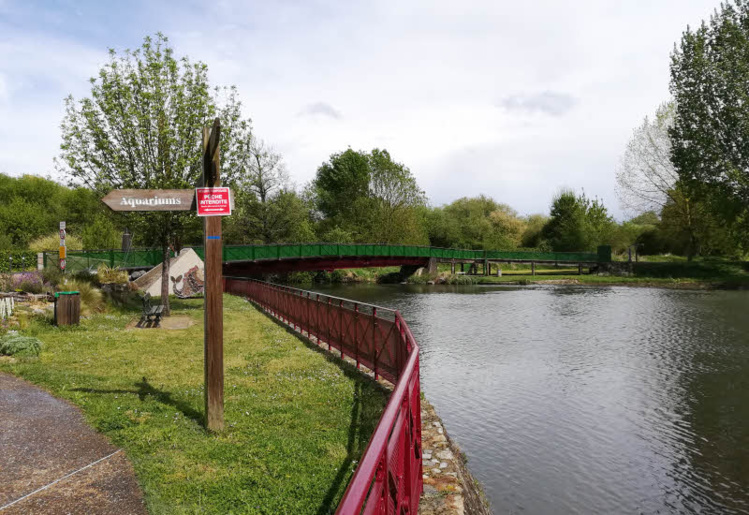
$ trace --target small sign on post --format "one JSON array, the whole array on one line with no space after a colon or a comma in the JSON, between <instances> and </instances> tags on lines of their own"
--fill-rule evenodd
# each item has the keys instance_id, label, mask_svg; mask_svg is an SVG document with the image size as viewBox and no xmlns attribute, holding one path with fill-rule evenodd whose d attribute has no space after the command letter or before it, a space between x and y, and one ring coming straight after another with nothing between
<instances>
[{"instance_id":1,"label":"small sign on post","mask_svg":"<svg viewBox=\"0 0 749 515\"><path fill-rule=\"evenodd\" d=\"M230 193L230 189L225 187L203 187L196 189L196 196L197 212L198 216L230 216L232 212Z\"/></svg>"},{"instance_id":2,"label":"small sign on post","mask_svg":"<svg viewBox=\"0 0 749 515\"><path fill-rule=\"evenodd\" d=\"M66 221L61 221L59 225L60 244L59 247L59 266L61 271L64 271L66 267L66 240L65 242L66 234Z\"/></svg>"}]
</instances>

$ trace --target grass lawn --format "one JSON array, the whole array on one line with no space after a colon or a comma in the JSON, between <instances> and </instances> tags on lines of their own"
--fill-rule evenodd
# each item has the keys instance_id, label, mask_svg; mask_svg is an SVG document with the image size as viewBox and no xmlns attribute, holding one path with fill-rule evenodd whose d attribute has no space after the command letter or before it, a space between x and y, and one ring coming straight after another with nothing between
<instances>
[{"instance_id":1,"label":"grass lawn","mask_svg":"<svg viewBox=\"0 0 749 515\"><path fill-rule=\"evenodd\" d=\"M203 300L173 302L173 315L189 316L196 324L184 330L124 329L128 322L140 315L138 311L114 310L84 320L79 328L56 328L36 318L21 333L36 336L45 343L40 358L20 358L14 363L0 360L0 371L16 374L79 406L91 425L125 450L133 464L151 513L291 513L326 513L334 511L386 403L387 393L372 381L305 344L242 299L226 295L224 339L226 431L216 436L203 430Z\"/></svg>"}]
</instances>

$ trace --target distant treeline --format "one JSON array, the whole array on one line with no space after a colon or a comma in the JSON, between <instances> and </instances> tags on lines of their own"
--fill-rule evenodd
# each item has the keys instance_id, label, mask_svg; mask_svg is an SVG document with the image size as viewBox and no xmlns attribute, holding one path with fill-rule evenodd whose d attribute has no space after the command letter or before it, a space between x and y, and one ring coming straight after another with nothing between
<instances>
[{"instance_id":1,"label":"distant treeline","mask_svg":"<svg viewBox=\"0 0 749 515\"><path fill-rule=\"evenodd\" d=\"M300 192L292 188L282 165L270 167L246 182L232 185L236 193L235 214L225 220L224 231L226 244L324 241L341 243L358 242L418 244L453 248L499 250L530 249L562 251L594 251L598 245L610 244L615 253L624 253L631 245L638 245L640 253L687 253L690 243L689 234L679 228L679 222L666 208L660 213L648 212L622 223L615 221L601 201L570 191L562 191L552 200L548 214L519 215L512 207L486 196L460 198L444 206L432 207L407 166L393 160L387 150L357 151L349 149L333 156L318 168L316 178ZM57 248L58 221L67 221L69 247L86 249L119 248L127 220L123 215L111 212L102 204L98 195L88 188L63 186L52 180L34 176L15 178L0 174L0 250L53 250ZM703 238L712 243L703 247L710 254L730 255L733 249L727 236L715 230ZM202 232L199 222L182 227L181 246L201 244ZM134 246L151 246L155 243L150 236L132 230Z\"/></svg>"}]
</instances>

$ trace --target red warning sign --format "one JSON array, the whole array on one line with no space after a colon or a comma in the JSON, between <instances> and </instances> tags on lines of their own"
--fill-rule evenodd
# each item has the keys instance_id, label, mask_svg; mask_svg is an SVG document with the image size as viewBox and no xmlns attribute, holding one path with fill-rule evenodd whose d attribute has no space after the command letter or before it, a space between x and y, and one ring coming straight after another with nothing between
<instances>
[{"instance_id":1,"label":"red warning sign","mask_svg":"<svg viewBox=\"0 0 749 515\"><path fill-rule=\"evenodd\" d=\"M229 216L232 212L231 206L230 189L222 187L214 188L196 188L196 198L197 212L198 216Z\"/></svg>"}]
</instances>

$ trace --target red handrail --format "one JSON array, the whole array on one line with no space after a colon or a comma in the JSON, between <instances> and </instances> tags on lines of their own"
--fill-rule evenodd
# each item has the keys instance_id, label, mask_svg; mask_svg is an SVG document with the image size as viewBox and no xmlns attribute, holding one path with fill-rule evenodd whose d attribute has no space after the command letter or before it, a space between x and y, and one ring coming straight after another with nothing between
<instances>
[{"instance_id":1,"label":"red handrail","mask_svg":"<svg viewBox=\"0 0 749 515\"><path fill-rule=\"evenodd\" d=\"M335 297L317 294L302 290L244 278L225 277L224 288L227 293L246 296L274 316L303 334L340 351L341 358L347 354L372 370L376 377L380 375L394 384L394 389L356 470L338 507L336 514L386 514L417 513L420 496L423 489L419 366L418 347L408 326L398 311Z\"/></svg>"}]
</instances>

